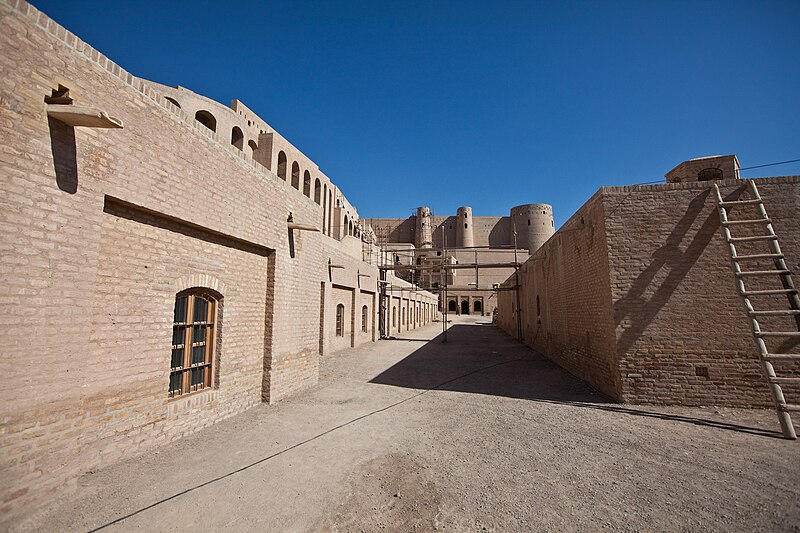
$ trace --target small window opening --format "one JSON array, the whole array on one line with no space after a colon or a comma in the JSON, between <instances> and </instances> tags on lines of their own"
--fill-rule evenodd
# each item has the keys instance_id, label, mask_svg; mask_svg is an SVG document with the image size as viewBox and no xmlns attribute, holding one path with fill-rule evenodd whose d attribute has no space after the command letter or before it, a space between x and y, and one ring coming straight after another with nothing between
<instances>
[{"instance_id":1,"label":"small window opening","mask_svg":"<svg viewBox=\"0 0 800 533\"><path fill-rule=\"evenodd\" d=\"M278 155L277 175L283 180L286 181L287 177L287 159L286 154L281 150Z\"/></svg>"},{"instance_id":2,"label":"small window opening","mask_svg":"<svg viewBox=\"0 0 800 533\"><path fill-rule=\"evenodd\" d=\"M344 337L344 304L338 304L336 310L336 337Z\"/></svg>"},{"instance_id":3,"label":"small window opening","mask_svg":"<svg viewBox=\"0 0 800 533\"><path fill-rule=\"evenodd\" d=\"M707 168L702 170L698 174L698 180L702 181L723 180L723 173L721 169L717 168Z\"/></svg>"},{"instance_id":4,"label":"small window opening","mask_svg":"<svg viewBox=\"0 0 800 533\"><path fill-rule=\"evenodd\" d=\"M311 177L310 173L306 170L304 173L303 194L306 196L310 198L311 194Z\"/></svg>"},{"instance_id":5,"label":"small window opening","mask_svg":"<svg viewBox=\"0 0 800 533\"><path fill-rule=\"evenodd\" d=\"M300 170L299 166L297 162L293 162L291 173L291 184L294 188L299 190L300 186Z\"/></svg>"},{"instance_id":6,"label":"small window opening","mask_svg":"<svg viewBox=\"0 0 800 533\"><path fill-rule=\"evenodd\" d=\"M214 116L210 112L203 110L198 110L195 115L195 119L203 125L212 131L216 132L216 120Z\"/></svg>"},{"instance_id":7,"label":"small window opening","mask_svg":"<svg viewBox=\"0 0 800 533\"><path fill-rule=\"evenodd\" d=\"M243 150L244 144L244 136L242 130L237 126L233 126L231 133L231 144L240 150Z\"/></svg>"}]
</instances>

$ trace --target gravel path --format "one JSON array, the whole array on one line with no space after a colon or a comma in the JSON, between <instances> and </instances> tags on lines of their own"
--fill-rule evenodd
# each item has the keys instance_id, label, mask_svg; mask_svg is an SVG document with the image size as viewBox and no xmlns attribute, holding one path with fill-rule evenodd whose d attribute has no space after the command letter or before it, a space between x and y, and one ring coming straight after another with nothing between
<instances>
[{"instance_id":1,"label":"gravel path","mask_svg":"<svg viewBox=\"0 0 800 533\"><path fill-rule=\"evenodd\" d=\"M572 376L481 320L461 318L451 326L446 344L439 343L441 324L428 326L399 338L323 359L320 387L273 406L260 406L171 445L81 478L77 493L36 518L41 530L64 531L219 531L575 531L800 531L800 442L779 439L773 411L711 408L670 408L613 404Z\"/></svg>"}]
</instances>

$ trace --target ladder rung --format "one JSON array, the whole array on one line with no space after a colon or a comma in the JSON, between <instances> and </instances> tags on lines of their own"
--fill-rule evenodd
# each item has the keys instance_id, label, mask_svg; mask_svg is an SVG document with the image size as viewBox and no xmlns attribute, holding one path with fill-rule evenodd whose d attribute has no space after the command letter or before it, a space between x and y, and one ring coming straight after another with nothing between
<instances>
[{"instance_id":1,"label":"ladder rung","mask_svg":"<svg viewBox=\"0 0 800 533\"><path fill-rule=\"evenodd\" d=\"M800 315L800 310L792 309L783 309L781 310L775 310L753 311L748 311L749 316L771 316L794 315Z\"/></svg>"},{"instance_id":2,"label":"ladder rung","mask_svg":"<svg viewBox=\"0 0 800 533\"><path fill-rule=\"evenodd\" d=\"M785 256L782 254L755 254L751 255L738 255L731 257L736 261L743 260L747 260L764 259L771 258L775 259L782 258Z\"/></svg>"},{"instance_id":3,"label":"ladder rung","mask_svg":"<svg viewBox=\"0 0 800 533\"><path fill-rule=\"evenodd\" d=\"M769 383L783 384L796 383L800 383L800 377L772 377L768 379Z\"/></svg>"},{"instance_id":4,"label":"ladder rung","mask_svg":"<svg viewBox=\"0 0 800 533\"><path fill-rule=\"evenodd\" d=\"M735 275L739 277L748 276L759 276L778 275L782 275L791 274L791 270L766 270L764 271L746 271L736 272Z\"/></svg>"},{"instance_id":5,"label":"ladder rung","mask_svg":"<svg viewBox=\"0 0 800 533\"><path fill-rule=\"evenodd\" d=\"M773 240L777 240L777 235L763 235L761 236L739 237L738 238L734 237L727 239L728 242L739 242L758 241Z\"/></svg>"},{"instance_id":6,"label":"ladder rung","mask_svg":"<svg viewBox=\"0 0 800 533\"><path fill-rule=\"evenodd\" d=\"M778 360L800 360L800 354L789 354L783 353L781 354L767 354L762 358L769 361Z\"/></svg>"},{"instance_id":7,"label":"ladder rung","mask_svg":"<svg viewBox=\"0 0 800 533\"><path fill-rule=\"evenodd\" d=\"M722 222L722 225L727 226L738 225L753 224L764 223L762 224L771 223L771 220L768 218L764 218L760 219L746 220L742 220L728 221Z\"/></svg>"},{"instance_id":8,"label":"ladder rung","mask_svg":"<svg viewBox=\"0 0 800 533\"><path fill-rule=\"evenodd\" d=\"M758 337L787 337L792 338L796 337L800 338L800 332L796 331L792 332L767 332L762 331L754 334Z\"/></svg>"},{"instance_id":9,"label":"ladder rung","mask_svg":"<svg viewBox=\"0 0 800 533\"><path fill-rule=\"evenodd\" d=\"M718 202L718 205L722 206L735 205L753 204L758 203L762 203L762 199L748 199L746 200L742 200L728 201Z\"/></svg>"},{"instance_id":10,"label":"ladder rung","mask_svg":"<svg viewBox=\"0 0 800 533\"><path fill-rule=\"evenodd\" d=\"M797 289L771 289L767 290L746 291L741 294L746 297L752 296L765 295L769 295L792 294L797 293Z\"/></svg>"},{"instance_id":11,"label":"ladder rung","mask_svg":"<svg viewBox=\"0 0 800 533\"><path fill-rule=\"evenodd\" d=\"M777 407L781 411L800 411L800 405L794 404L782 404Z\"/></svg>"}]
</instances>

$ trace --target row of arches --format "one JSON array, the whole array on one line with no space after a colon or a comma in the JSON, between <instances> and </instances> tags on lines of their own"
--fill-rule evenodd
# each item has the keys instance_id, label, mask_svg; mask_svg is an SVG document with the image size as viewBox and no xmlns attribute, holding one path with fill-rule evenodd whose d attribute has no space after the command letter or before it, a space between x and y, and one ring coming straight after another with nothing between
<instances>
[{"instance_id":1,"label":"row of arches","mask_svg":"<svg viewBox=\"0 0 800 533\"><path fill-rule=\"evenodd\" d=\"M276 173L282 180L287 181L287 166L288 160L284 151L280 151L278 155L278 161ZM319 178L315 178L313 184L313 200L319 205L321 205L324 193L323 189L323 185ZM293 188L300 190L300 167L296 160L291 165L291 184ZM303 173L303 180L302 191L305 196L311 198L312 186L312 177L309 171L305 170ZM325 184L325 190L327 190L327 184Z\"/></svg>"},{"instance_id":2,"label":"row of arches","mask_svg":"<svg viewBox=\"0 0 800 533\"><path fill-rule=\"evenodd\" d=\"M461 299L460 306L454 298L448 301L448 312L455 313L459 313L463 315L471 314L470 307L470 303L468 299ZM483 313L483 302L479 299L475 299L473 302L472 312L477 313Z\"/></svg>"},{"instance_id":3,"label":"row of arches","mask_svg":"<svg viewBox=\"0 0 800 533\"><path fill-rule=\"evenodd\" d=\"M433 315L436 311L433 303L417 302L411 301L410 304L408 302L400 304L400 308L398 311L398 303L393 303L391 310L391 316L386 318L391 320L391 327L390 331L400 331L404 328L408 330L414 327L428 324L433 319Z\"/></svg>"},{"instance_id":4,"label":"row of arches","mask_svg":"<svg viewBox=\"0 0 800 533\"><path fill-rule=\"evenodd\" d=\"M306 169L302 174L302 192L307 198L312 198L316 204L323 206L322 223L322 233L331 236L333 203L332 193L327 184L322 182L319 178L312 178L311 173ZM203 108L195 112L195 120L213 132L217 133L217 118L211 113ZM230 144L243 152L245 149L245 134L239 126L231 127ZM276 175L287 182L288 159L285 152L280 150L278 156ZM301 174L300 166L297 161L292 161L290 178L293 189L301 190L300 178ZM252 158L256 160L256 152L259 144L251 138L246 145ZM345 231L350 235L354 235L356 230L352 222L345 221ZM180 103L172 97L164 96L167 100L180 109Z\"/></svg>"}]
</instances>

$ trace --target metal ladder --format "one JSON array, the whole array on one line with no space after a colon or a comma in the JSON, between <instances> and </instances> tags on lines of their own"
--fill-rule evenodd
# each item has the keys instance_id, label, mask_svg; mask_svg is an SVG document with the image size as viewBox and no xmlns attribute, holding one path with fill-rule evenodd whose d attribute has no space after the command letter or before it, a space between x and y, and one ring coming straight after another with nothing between
<instances>
[{"instance_id":1,"label":"metal ladder","mask_svg":"<svg viewBox=\"0 0 800 533\"><path fill-rule=\"evenodd\" d=\"M723 199L718 185L714 184L723 236L728 246L738 291L750 320L754 339L759 353L762 369L769 384L783 434L787 439L797 439L790 415L791 411L800 411L800 404L788 404L780 384L800 383L800 377L778 377L775 372L773 361L800 361L800 353L770 353L764 338L800 338L800 297L791 277L791 272L787 266L774 230L754 181L746 179L746 189L752 198L727 201ZM797 327L795 331L763 331L759 322L759 317L794 316ZM788 298L789 309L756 310L751 301L751 297L769 296L784 295ZM748 290L745 285L745 277L778 276L781 282L782 289ZM737 243L763 241L769 243L769 253L738 255L736 247ZM749 220L728 220L728 207L753 205L757 211L757 217ZM734 238L731 234L731 228L745 225L758 225L766 228L766 234ZM740 267L742 262L749 264L762 259L771 259L774 265L773 269L759 270L744 270Z\"/></svg>"}]
</instances>

